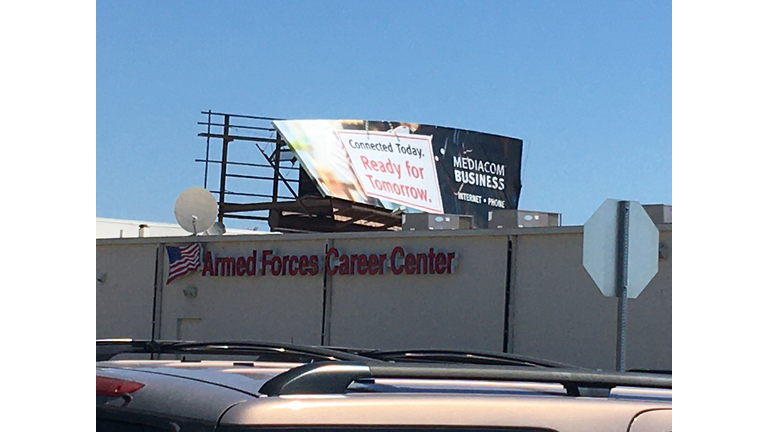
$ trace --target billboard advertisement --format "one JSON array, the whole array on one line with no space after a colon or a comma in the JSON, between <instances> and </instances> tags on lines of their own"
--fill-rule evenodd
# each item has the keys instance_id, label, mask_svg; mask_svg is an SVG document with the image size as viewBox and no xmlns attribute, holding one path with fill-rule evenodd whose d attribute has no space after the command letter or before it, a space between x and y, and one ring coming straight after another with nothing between
<instances>
[{"instance_id":1,"label":"billboard advertisement","mask_svg":"<svg viewBox=\"0 0 768 432\"><path fill-rule=\"evenodd\" d=\"M285 120L272 122L319 190L326 196L407 212L419 212L473 215L476 227L487 227L488 210L517 209L520 190L520 165L523 141L513 138L465 130L416 123L360 120Z\"/></svg>"}]
</instances>

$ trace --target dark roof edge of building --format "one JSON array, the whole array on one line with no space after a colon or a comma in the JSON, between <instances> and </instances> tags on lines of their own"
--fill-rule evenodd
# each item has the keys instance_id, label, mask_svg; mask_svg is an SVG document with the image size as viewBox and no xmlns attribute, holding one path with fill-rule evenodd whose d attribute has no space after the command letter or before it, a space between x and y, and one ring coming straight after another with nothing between
<instances>
[{"instance_id":1,"label":"dark roof edge of building","mask_svg":"<svg viewBox=\"0 0 768 432\"><path fill-rule=\"evenodd\" d=\"M265 234L216 236L188 236L97 239L95 245L126 244L189 243L195 241L206 242L239 242L248 241L269 242L277 240L282 242L294 240L299 241L315 240L372 238L377 239L408 238L441 237L482 237L536 235L578 234L583 232L583 226L576 225L574 226L537 227L498 229L429 230L372 232L343 232L321 233L286 233L273 236ZM656 224L660 232L672 231L672 224Z\"/></svg>"}]
</instances>

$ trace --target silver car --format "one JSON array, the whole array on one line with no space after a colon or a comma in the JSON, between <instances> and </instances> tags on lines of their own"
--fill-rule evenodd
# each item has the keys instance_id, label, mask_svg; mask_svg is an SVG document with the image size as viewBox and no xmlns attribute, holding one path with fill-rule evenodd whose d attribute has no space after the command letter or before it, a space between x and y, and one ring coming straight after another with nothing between
<instances>
[{"instance_id":1,"label":"silver car","mask_svg":"<svg viewBox=\"0 0 768 432\"><path fill-rule=\"evenodd\" d=\"M509 354L431 350L386 351L247 342L196 342L113 340L97 342L96 385L97 431L343 431L352 432L377 431L423 432L434 431L558 431L562 432L591 431L643 432L671 430L671 373L603 372Z\"/></svg>"}]
</instances>

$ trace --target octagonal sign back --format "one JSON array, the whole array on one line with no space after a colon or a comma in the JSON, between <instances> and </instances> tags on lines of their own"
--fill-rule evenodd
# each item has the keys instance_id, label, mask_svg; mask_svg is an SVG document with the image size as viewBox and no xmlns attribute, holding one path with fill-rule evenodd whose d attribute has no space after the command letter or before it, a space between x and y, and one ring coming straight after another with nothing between
<instances>
[{"instance_id":1,"label":"octagonal sign back","mask_svg":"<svg viewBox=\"0 0 768 432\"><path fill-rule=\"evenodd\" d=\"M607 199L585 223L583 239L583 265L601 291L606 296L617 296L617 284L619 200ZM627 282L627 297L636 298L658 271L658 255L659 231L639 202L629 200L628 249Z\"/></svg>"}]
</instances>

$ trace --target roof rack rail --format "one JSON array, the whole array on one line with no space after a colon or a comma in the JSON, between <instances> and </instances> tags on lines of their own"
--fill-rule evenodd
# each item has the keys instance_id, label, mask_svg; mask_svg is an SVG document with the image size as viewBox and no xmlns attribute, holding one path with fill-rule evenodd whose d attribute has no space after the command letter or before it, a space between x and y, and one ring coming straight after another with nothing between
<instances>
[{"instance_id":1,"label":"roof rack rail","mask_svg":"<svg viewBox=\"0 0 768 432\"><path fill-rule=\"evenodd\" d=\"M409 350L351 350L343 348L333 348L381 361L433 363L444 363L507 366L520 366L554 368L587 369L582 367L553 361L509 353L490 352L466 350L425 349Z\"/></svg>"},{"instance_id":2,"label":"roof rack rail","mask_svg":"<svg viewBox=\"0 0 768 432\"><path fill-rule=\"evenodd\" d=\"M103 339L96 341L96 361L107 361L120 354L170 354L223 355L248 355L266 358L270 361L298 362L315 361L362 361L369 362L374 360L351 353L315 346L303 346L279 343L238 341L183 342L179 341L163 341L124 339Z\"/></svg>"},{"instance_id":3,"label":"roof rack rail","mask_svg":"<svg viewBox=\"0 0 768 432\"><path fill-rule=\"evenodd\" d=\"M655 388L672 388L672 381L671 377L631 373L622 373L595 371L555 369L521 368L507 366L503 367L423 364L412 363L404 364L348 362L318 362L294 368L272 378L261 387L260 393L271 396L306 394L343 394L352 382L363 379L389 378L394 379L448 379L558 383L564 386L569 396L609 397L612 388L620 386Z\"/></svg>"},{"instance_id":4,"label":"roof rack rail","mask_svg":"<svg viewBox=\"0 0 768 432\"><path fill-rule=\"evenodd\" d=\"M635 372L652 374L656 374L671 375L673 370L669 369L670 370L663 369L630 369L626 372Z\"/></svg>"}]
</instances>

